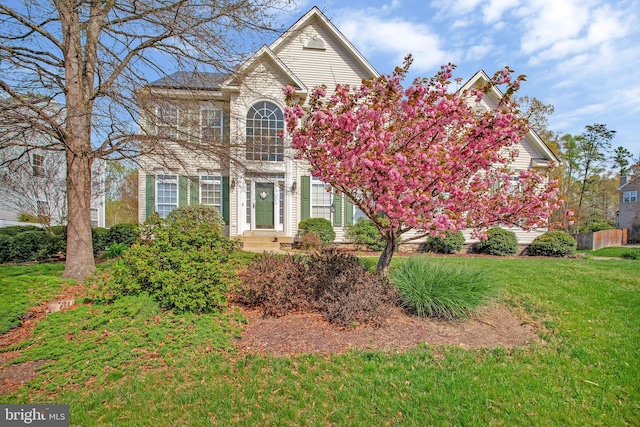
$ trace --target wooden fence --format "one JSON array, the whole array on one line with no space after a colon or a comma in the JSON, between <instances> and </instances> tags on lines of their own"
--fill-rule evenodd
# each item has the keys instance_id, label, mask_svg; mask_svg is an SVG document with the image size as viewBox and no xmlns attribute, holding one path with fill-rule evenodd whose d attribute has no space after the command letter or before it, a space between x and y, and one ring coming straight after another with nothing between
<instances>
[{"instance_id":1,"label":"wooden fence","mask_svg":"<svg viewBox=\"0 0 640 427\"><path fill-rule=\"evenodd\" d=\"M620 246L626 244L628 240L628 229L614 229L610 230L605 230L592 233L585 233L571 234L576 240L578 244L578 249L597 250L604 247L615 246Z\"/></svg>"}]
</instances>

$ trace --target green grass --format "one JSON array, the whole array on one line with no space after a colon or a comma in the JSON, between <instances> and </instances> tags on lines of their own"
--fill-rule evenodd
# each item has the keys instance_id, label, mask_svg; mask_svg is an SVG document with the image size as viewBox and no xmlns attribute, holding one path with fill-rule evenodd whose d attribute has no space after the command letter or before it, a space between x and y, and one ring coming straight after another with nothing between
<instances>
[{"instance_id":1,"label":"green grass","mask_svg":"<svg viewBox=\"0 0 640 427\"><path fill-rule=\"evenodd\" d=\"M40 265L14 266L0 266L0 334L4 333L13 328L20 325L22 317L28 312L29 308L36 306L43 302L51 300L53 296L61 292L66 284L72 282L59 278L64 268L64 264L42 264Z\"/></svg>"},{"instance_id":2,"label":"green grass","mask_svg":"<svg viewBox=\"0 0 640 427\"><path fill-rule=\"evenodd\" d=\"M615 247L607 247L599 249L595 251L587 250L582 250L578 252L595 256L604 257L618 257L618 258L622 257L622 254L626 252L635 252L640 254L640 248L630 248L628 247L619 246Z\"/></svg>"},{"instance_id":3,"label":"green grass","mask_svg":"<svg viewBox=\"0 0 640 427\"><path fill-rule=\"evenodd\" d=\"M143 296L121 301L117 306L82 306L70 311L50 315L41 321L31 341L23 349L22 360L44 358L55 359L42 370L43 375L15 393L0 396L1 403L51 402L71 404L71 425L162 426L166 425L315 426L445 425L566 426L598 425L611 426L640 425L640 284L637 263L623 260L508 258L441 258L442 263L488 270L504 289L502 299L540 328L541 343L513 349L465 350L454 347L422 346L402 353L357 351L329 357L311 355L287 358L250 356L240 357L226 351L237 328L233 316L220 318L179 316L160 312L151 300ZM405 260L398 258L394 266Z\"/></svg>"}]
</instances>

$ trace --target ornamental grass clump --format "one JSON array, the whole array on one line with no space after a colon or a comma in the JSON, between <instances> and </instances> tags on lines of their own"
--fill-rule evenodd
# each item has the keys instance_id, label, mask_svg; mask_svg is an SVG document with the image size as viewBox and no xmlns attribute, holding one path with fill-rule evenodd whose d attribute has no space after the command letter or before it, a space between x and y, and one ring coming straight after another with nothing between
<instances>
[{"instance_id":1,"label":"ornamental grass clump","mask_svg":"<svg viewBox=\"0 0 640 427\"><path fill-rule=\"evenodd\" d=\"M485 271L459 266L455 266L435 263L430 260L415 258L410 258L403 264L391 270L390 277L391 283L397 287L401 306L410 312L422 317L440 318L450 320L468 317L480 307L488 303L497 294L497 287L489 274Z\"/></svg>"}]
</instances>

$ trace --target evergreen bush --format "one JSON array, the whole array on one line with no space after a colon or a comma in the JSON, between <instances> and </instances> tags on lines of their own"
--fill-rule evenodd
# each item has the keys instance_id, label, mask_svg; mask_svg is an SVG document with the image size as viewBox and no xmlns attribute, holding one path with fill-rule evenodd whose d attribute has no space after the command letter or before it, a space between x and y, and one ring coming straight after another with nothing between
<instances>
[{"instance_id":1,"label":"evergreen bush","mask_svg":"<svg viewBox=\"0 0 640 427\"><path fill-rule=\"evenodd\" d=\"M13 238L11 249L11 260L17 262L35 261L39 259L41 250L44 248L48 234L41 229L31 231L25 231L18 234Z\"/></svg>"},{"instance_id":2,"label":"evergreen bush","mask_svg":"<svg viewBox=\"0 0 640 427\"><path fill-rule=\"evenodd\" d=\"M432 252L443 254L454 254L460 252L463 247L465 239L463 234L460 230L454 233L448 232L443 236L428 236L425 246L425 251Z\"/></svg>"},{"instance_id":3,"label":"evergreen bush","mask_svg":"<svg viewBox=\"0 0 640 427\"><path fill-rule=\"evenodd\" d=\"M231 257L238 244L222 236L217 225L207 222L200 223L189 218L183 218L163 223L152 217L153 224L147 224L146 230L152 233L154 237L142 240L132 245L114 265L111 274L104 277L100 276L96 279L97 299L108 302L126 295L133 295L146 292L153 296L163 308L172 309L178 312L218 312L226 305L227 294L236 284L236 276Z\"/></svg>"},{"instance_id":4,"label":"evergreen bush","mask_svg":"<svg viewBox=\"0 0 640 427\"><path fill-rule=\"evenodd\" d=\"M513 255L517 254L518 250L517 238L514 232L497 227L487 230L487 239L476 243L473 247L474 252L483 254L500 256Z\"/></svg>"},{"instance_id":5,"label":"evergreen bush","mask_svg":"<svg viewBox=\"0 0 640 427\"><path fill-rule=\"evenodd\" d=\"M128 223L122 223L111 226L108 230L105 243L106 248L114 244L122 244L128 247L135 243L139 237L140 233L138 224Z\"/></svg>"},{"instance_id":6,"label":"evergreen bush","mask_svg":"<svg viewBox=\"0 0 640 427\"><path fill-rule=\"evenodd\" d=\"M528 247L527 250L528 255L537 256L562 257L575 254L577 249L577 241L570 235L563 231L549 231L535 238Z\"/></svg>"},{"instance_id":7,"label":"evergreen bush","mask_svg":"<svg viewBox=\"0 0 640 427\"><path fill-rule=\"evenodd\" d=\"M336 235L331 222L324 218L310 218L300 222L298 227L301 239L305 234L310 232L314 232L319 235L324 245L330 245L334 242Z\"/></svg>"},{"instance_id":8,"label":"evergreen bush","mask_svg":"<svg viewBox=\"0 0 640 427\"><path fill-rule=\"evenodd\" d=\"M109 244L109 238L108 240L109 230L101 227L95 227L91 229L92 235L92 239L93 253L96 254L104 252L107 248Z\"/></svg>"},{"instance_id":9,"label":"evergreen bush","mask_svg":"<svg viewBox=\"0 0 640 427\"><path fill-rule=\"evenodd\" d=\"M202 223L208 223L216 226L220 231L224 230L225 223L218 209L214 206L202 205L188 205L172 210L167 216L166 221L169 225L180 220L187 220L189 224L196 225Z\"/></svg>"},{"instance_id":10,"label":"evergreen bush","mask_svg":"<svg viewBox=\"0 0 640 427\"><path fill-rule=\"evenodd\" d=\"M14 238L9 235L0 234L0 263L8 262L12 259L12 255L11 250L13 243Z\"/></svg>"},{"instance_id":11,"label":"evergreen bush","mask_svg":"<svg viewBox=\"0 0 640 427\"><path fill-rule=\"evenodd\" d=\"M348 240L359 245L364 245L369 249L375 251L380 251L384 249L386 242L383 238L379 230L371 219L365 218L359 218L356 223L347 228L346 235Z\"/></svg>"}]
</instances>

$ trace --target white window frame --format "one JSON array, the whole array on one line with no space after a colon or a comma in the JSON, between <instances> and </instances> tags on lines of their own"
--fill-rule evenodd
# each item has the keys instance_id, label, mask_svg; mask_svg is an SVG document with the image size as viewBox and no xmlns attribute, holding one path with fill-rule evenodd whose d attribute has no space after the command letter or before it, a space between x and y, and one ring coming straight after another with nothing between
<instances>
[{"instance_id":1,"label":"white window frame","mask_svg":"<svg viewBox=\"0 0 640 427\"><path fill-rule=\"evenodd\" d=\"M638 200L637 191L627 191L623 193L622 203L628 203L637 202Z\"/></svg>"},{"instance_id":2,"label":"white window frame","mask_svg":"<svg viewBox=\"0 0 640 427\"><path fill-rule=\"evenodd\" d=\"M156 176L155 193L155 210L160 216L164 218L170 212L178 207L179 195L179 186L178 175L174 174L160 174ZM164 200L164 196L163 194L163 203L160 202L160 185L175 184L175 204L172 200L168 202ZM160 206L169 207L169 210L164 209L160 210ZM163 192L167 191L163 187Z\"/></svg>"},{"instance_id":3,"label":"white window frame","mask_svg":"<svg viewBox=\"0 0 640 427\"><path fill-rule=\"evenodd\" d=\"M255 161L273 161L280 162L284 161L284 114L282 109L277 105L270 101L260 101L253 104L249 109L246 116L245 131L246 152L245 153L246 160ZM261 125L265 121L269 124L265 128ZM256 122L260 125L256 127Z\"/></svg>"},{"instance_id":4,"label":"white window frame","mask_svg":"<svg viewBox=\"0 0 640 427\"><path fill-rule=\"evenodd\" d=\"M325 218L331 222L332 220L334 205L333 192L327 189L327 185L318 178L316 177L311 177L310 200L310 214L312 218ZM329 203L327 204L325 199L321 201L325 203L320 203L315 195L314 188L320 188L321 185L329 196ZM324 215L321 216L314 212L314 208L320 208L324 209L328 208L328 217Z\"/></svg>"},{"instance_id":5,"label":"white window frame","mask_svg":"<svg viewBox=\"0 0 640 427\"><path fill-rule=\"evenodd\" d=\"M200 134L202 142L219 143L223 143L224 116L222 108L208 107L203 107L200 111Z\"/></svg>"},{"instance_id":6,"label":"white window frame","mask_svg":"<svg viewBox=\"0 0 640 427\"><path fill-rule=\"evenodd\" d=\"M175 140L178 136L178 128L180 112L178 108L174 106L156 106L156 135L160 138ZM168 122L167 119L171 119L171 122Z\"/></svg>"},{"instance_id":7,"label":"white window frame","mask_svg":"<svg viewBox=\"0 0 640 427\"><path fill-rule=\"evenodd\" d=\"M223 201L222 176L207 176L200 176L199 191L199 200L200 204L215 207L219 210L220 214L222 214ZM202 185L212 185L217 186L217 190L219 195L219 203L209 203L206 199L209 197L205 197L205 192L210 191L215 191L215 189L210 190L208 189L204 189Z\"/></svg>"}]
</instances>

